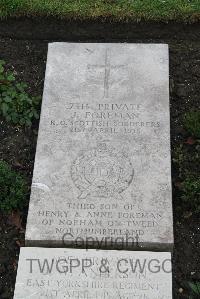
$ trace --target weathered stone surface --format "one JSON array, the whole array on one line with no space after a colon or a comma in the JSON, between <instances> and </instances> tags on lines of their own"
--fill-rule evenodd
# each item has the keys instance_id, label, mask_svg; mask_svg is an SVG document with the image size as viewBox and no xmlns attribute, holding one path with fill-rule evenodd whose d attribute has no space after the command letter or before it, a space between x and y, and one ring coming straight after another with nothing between
<instances>
[{"instance_id":1,"label":"weathered stone surface","mask_svg":"<svg viewBox=\"0 0 200 299\"><path fill-rule=\"evenodd\" d=\"M75 299L131 299L135 298L142 299L172 299L171 254L164 252L154 253L150 252L108 251L104 251L72 249L22 248L20 254L14 299L25 299L29 298L34 299L43 299L47 298L56 299L62 299L66 298Z\"/></svg>"},{"instance_id":2,"label":"weathered stone surface","mask_svg":"<svg viewBox=\"0 0 200 299\"><path fill-rule=\"evenodd\" d=\"M78 243L83 246L100 247L135 249L136 245L148 249L169 250L173 244L173 229L171 195L170 146L168 71L168 46L161 44L95 44L53 43L49 47L41 117L28 220L26 238L27 245L74 246Z\"/></svg>"}]
</instances>

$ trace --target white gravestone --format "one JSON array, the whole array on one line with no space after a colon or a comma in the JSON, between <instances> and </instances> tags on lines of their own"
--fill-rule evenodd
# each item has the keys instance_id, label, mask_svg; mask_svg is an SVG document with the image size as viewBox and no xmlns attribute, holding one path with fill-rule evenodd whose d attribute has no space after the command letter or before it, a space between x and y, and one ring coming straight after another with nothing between
<instances>
[{"instance_id":1,"label":"white gravestone","mask_svg":"<svg viewBox=\"0 0 200 299\"><path fill-rule=\"evenodd\" d=\"M54 43L49 45L43 100L33 180L26 235L26 244L34 246L83 246L117 249L141 249L171 250L173 246L173 231L171 185L170 152L169 86L168 46L163 44L140 44Z\"/></svg>"}]
</instances>

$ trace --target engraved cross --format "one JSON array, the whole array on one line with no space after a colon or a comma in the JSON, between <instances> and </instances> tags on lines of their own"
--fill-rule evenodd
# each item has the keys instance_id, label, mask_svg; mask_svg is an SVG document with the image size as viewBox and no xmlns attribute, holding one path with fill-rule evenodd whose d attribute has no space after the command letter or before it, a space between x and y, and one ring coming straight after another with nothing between
<instances>
[{"instance_id":1,"label":"engraved cross","mask_svg":"<svg viewBox=\"0 0 200 299\"><path fill-rule=\"evenodd\" d=\"M110 62L109 55L109 51L107 48L105 55L105 63L102 65L97 65L99 64L93 65L88 65L88 68L103 68L104 70L104 97L107 98L108 98L109 94L109 83L110 73L111 69L115 69L124 67L124 65L111 65Z\"/></svg>"}]
</instances>

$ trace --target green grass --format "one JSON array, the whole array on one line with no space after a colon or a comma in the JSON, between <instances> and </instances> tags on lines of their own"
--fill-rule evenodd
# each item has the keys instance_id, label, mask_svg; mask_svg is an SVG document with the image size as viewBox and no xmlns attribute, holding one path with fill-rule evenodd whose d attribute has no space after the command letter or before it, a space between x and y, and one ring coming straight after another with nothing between
<instances>
[{"instance_id":1,"label":"green grass","mask_svg":"<svg viewBox=\"0 0 200 299\"><path fill-rule=\"evenodd\" d=\"M121 20L125 21L129 20L138 21L142 20L161 21L167 22L172 20L175 21L194 22L200 19L200 0L125 0L0 0L0 18L31 16L53 16L66 19L77 19L81 20L96 19L107 19L119 21Z\"/></svg>"}]
</instances>

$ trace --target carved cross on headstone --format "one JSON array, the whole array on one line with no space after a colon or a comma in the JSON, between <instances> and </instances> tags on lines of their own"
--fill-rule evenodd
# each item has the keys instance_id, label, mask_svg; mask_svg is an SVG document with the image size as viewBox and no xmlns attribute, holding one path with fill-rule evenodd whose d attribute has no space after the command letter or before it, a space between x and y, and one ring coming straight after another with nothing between
<instances>
[{"instance_id":1,"label":"carved cross on headstone","mask_svg":"<svg viewBox=\"0 0 200 299\"><path fill-rule=\"evenodd\" d=\"M110 62L109 51L110 50L106 49L105 58L105 63L102 65L98 64L92 65L88 65L88 68L101 68L105 69L104 74L104 97L107 98L108 98L109 94L109 83L110 73L111 69L115 69L124 67L124 65L111 65Z\"/></svg>"}]
</instances>

